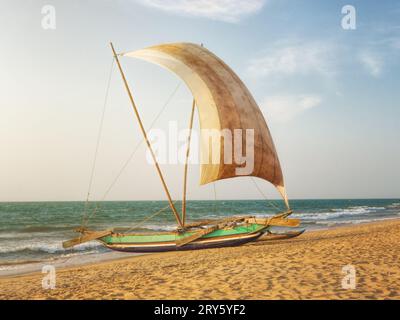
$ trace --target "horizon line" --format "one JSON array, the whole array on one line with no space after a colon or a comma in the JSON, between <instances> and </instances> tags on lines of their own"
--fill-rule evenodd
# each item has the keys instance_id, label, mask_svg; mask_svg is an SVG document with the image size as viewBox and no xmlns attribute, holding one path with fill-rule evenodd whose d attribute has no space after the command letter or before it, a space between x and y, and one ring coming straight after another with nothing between
<instances>
[{"instance_id":1,"label":"horizon line","mask_svg":"<svg viewBox=\"0 0 400 320\"><path fill-rule=\"evenodd\" d=\"M313 201L318 200L316 201L325 200L396 200L400 200L400 197L380 197L376 198L294 198L289 201L302 201L309 200ZM50 203L73 202L86 202L86 200L19 200L15 201L0 201L0 205L2 203L41 203L45 202ZM261 201L283 201L283 199L277 198L273 198L269 199L210 199L197 199L187 200L187 202L200 201ZM99 201L93 200L89 201L89 203L102 202L168 202L168 200L145 200L141 199L141 200L98 200ZM174 200L177 202L182 202L182 200Z\"/></svg>"}]
</instances>

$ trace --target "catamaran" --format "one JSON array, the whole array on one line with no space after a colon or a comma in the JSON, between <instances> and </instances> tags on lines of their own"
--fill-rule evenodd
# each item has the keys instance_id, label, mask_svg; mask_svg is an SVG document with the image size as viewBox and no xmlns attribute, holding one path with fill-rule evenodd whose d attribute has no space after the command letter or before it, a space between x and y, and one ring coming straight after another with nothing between
<instances>
[{"instance_id":1,"label":"catamaran","mask_svg":"<svg viewBox=\"0 0 400 320\"><path fill-rule=\"evenodd\" d=\"M114 58L120 73L132 107L145 141L153 159L155 168L158 174L171 210L176 220L176 230L169 232L123 232L116 229L100 230L90 230L85 227L76 229L80 234L77 238L63 242L63 248L69 248L93 240L99 241L110 249L127 252L154 252L201 249L241 245L262 238L266 240L288 239L299 235L305 230L274 234L269 229L274 226L287 227L299 227L300 219L288 218L292 213L286 193L282 171L275 147L265 119L249 90L231 68L218 57L203 46L191 43L162 44L131 52L117 53L112 43L110 43ZM253 130L254 162L253 170L245 176L262 178L274 185L283 199L286 207L284 211L271 216L262 217L251 215L233 216L223 219L187 222L186 205L188 163L194 114L197 109L201 129L218 130ZM190 90L193 96L184 174L182 208L179 213L173 200L142 121L120 61L121 56L141 59L161 66L179 76ZM217 141L213 140L212 151L217 150L220 160L216 163L212 161L201 163L201 171L200 184L203 185L228 178L243 177L243 172L237 172L244 165L225 161L225 142L222 136ZM201 152L209 155L208 144L201 144ZM247 136L242 137L245 146Z\"/></svg>"}]
</instances>

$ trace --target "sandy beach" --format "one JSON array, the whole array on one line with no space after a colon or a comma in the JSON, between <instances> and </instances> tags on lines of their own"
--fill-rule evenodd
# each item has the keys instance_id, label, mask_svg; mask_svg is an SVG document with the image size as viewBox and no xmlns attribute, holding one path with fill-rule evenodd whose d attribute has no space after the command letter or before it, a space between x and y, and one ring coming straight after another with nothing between
<instances>
[{"instance_id":1,"label":"sandy beach","mask_svg":"<svg viewBox=\"0 0 400 320\"><path fill-rule=\"evenodd\" d=\"M182 252L174 252L133 257L78 267L57 270L56 289L42 289L42 279L44 275L40 273L10 277L0 278L0 299L7 299L400 299L400 267L399 263L400 241L400 220L385 221L360 225L354 225L321 231L307 232L296 239L272 242L260 241L256 243L240 247ZM342 269L347 265L354 266L356 274L355 289L343 288L342 281L346 275Z\"/></svg>"}]
</instances>

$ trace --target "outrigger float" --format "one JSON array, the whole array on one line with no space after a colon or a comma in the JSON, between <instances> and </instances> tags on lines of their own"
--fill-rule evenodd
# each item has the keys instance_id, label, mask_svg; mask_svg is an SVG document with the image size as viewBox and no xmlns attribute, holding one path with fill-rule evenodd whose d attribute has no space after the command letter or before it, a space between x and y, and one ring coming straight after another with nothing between
<instances>
[{"instance_id":1,"label":"outrigger float","mask_svg":"<svg viewBox=\"0 0 400 320\"><path fill-rule=\"evenodd\" d=\"M300 235L304 230L273 234L269 227L299 227L300 219L288 218L292 213L285 189L282 171L275 147L264 117L248 89L230 67L219 58L202 46L190 43L176 43L159 45L136 51L117 54L111 43L111 48L134 112L152 157L171 209L177 223L177 229L171 232L145 232L131 233L116 229L94 231L83 227L76 229L80 236L74 239L63 242L63 248L69 248L89 241L96 240L113 250L127 252L154 252L202 249L235 246L258 240L279 240L292 238ZM254 170L246 176L256 177L266 180L273 184L281 195L286 206L286 210L275 215L262 218L248 215L217 220L211 220L187 223L186 214L186 195L188 162L193 121L196 105L200 121L200 128L216 130L228 129L232 131L239 129L245 132L248 128L254 131ZM159 65L175 73L186 83L193 95L192 110L190 120L183 187L182 213L178 213L150 143L119 59L122 56L139 58ZM212 161L201 164L201 185L228 178L243 177L239 170L244 167L235 163L224 163L224 140L222 136L217 142L213 138L212 152L217 151L220 158L219 164ZM207 155L210 150L203 150L205 144L201 143L202 153ZM245 146L247 136L243 136L243 142Z\"/></svg>"}]
</instances>

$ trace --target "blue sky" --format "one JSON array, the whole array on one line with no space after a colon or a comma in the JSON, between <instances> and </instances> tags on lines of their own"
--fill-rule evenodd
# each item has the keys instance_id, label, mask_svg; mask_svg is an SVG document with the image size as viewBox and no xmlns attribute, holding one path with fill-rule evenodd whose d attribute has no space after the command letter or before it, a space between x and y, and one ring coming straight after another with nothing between
<instances>
[{"instance_id":1,"label":"blue sky","mask_svg":"<svg viewBox=\"0 0 400 320\"><path fill-rule=\"evenodd\" d=\"M266 117L278 150L290 198L337 198L400 197L400 151L399 144L400 92L400 4L396 1L366 1L212 0L50 1L5 1L0 4L1 66L0 81L0 140L3 151L0 161L0 201L47 200L83 200L86 194L109 67L112 59L108 43L111 39L119 51L133 50L160 43L182 41L202 43L228 63L246 83ZM100 198L141 138L118 74L114 71L93 188L93 197ZM180 80L156 66L123 57L123 65L146 124L150 124ZM107 199L164 199L163 193L154 169L147 164L143 145L115 186ZM177 120L182 127L187 126L190 110L190 94L183 85L155 126L163 129L168 120ZM244 178L216 183L218 198L259 198L257 190ZM212 186L198 187L198 168L191 166L189 181L191 199L208 199L213 197ZM163 166L174 197L180 197L182 165ZM344 30L341 25L342 7L349 4L356 8L356 30ZM44 30L41 25L42 15L41 10L44 5L53 5L56 11L56 30ZM259 181L259 185L273 198L278 196L267 182Z\"/></svg>"}]
</instances>

